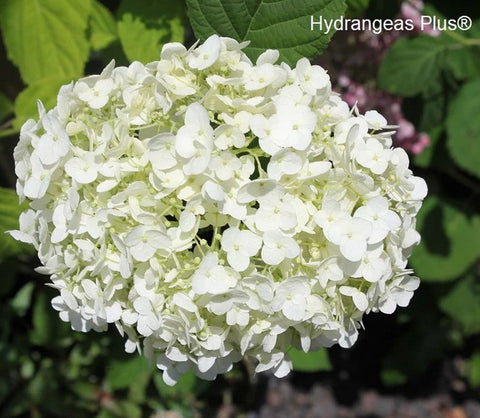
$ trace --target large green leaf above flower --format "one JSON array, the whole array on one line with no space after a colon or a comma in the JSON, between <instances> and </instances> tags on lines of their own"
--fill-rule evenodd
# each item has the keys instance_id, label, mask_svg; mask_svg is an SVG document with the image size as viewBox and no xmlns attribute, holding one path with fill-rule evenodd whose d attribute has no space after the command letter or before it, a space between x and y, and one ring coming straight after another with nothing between
<instances>
[{"instance_id":1,"label":"large green leaf above flower","mask_svg":"<svg viewBox=\"0 0 480 418\"><path fill-rule=\"evenodd\" d=\"M292 65L299 59L303 57L313 58L318 55L327 45L334 32L332 31L326 34L319 30L311 30L311 15L317 22L320 16L327 20L338 18L345 12L346 6L344 0L287 0L283 1L267 0L244 0L232 2L227 0L187 0L188 13L196 36L202 40L213 34L230 37L240 41L250 41L248 47L244 50L251 59L256 59L265 49L272 48L278 49L282 60Z\"/></svg>"}]
</instances>

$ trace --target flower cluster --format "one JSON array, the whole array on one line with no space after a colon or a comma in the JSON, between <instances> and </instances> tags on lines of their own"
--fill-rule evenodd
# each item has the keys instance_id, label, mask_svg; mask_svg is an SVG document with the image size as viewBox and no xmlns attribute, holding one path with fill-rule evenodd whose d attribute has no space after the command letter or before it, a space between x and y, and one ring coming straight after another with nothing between
<instances>
[{"instance_id":1,"label":"flower cluster","mask_svg":"<svg viewBox=\"0 0 480 418\"><path fill-rule=\"evenodd\" d=\"M266 50L253 65L241 49L246 45L215 35L190 50L175 42L164 46L158 62L114 68L113 62L101 73L61 87L56 108L47 112L39 103L39 121L29 120L23 125L15 154L18 196L30 200L30 207L20 217L20 229L10 233L17 239L34 245L42 264L38 271L51 276L51 285L60 292L51 302L62 318L78 331L104 331L112 323L126 339L126 352L143 351L162 371L166 384L174 384L182 373L192 368L200 378L211 379L227 371L245 355L257 360L256 372L270 370L282 377L292 368L286 352L291 345L307 351L337 344L349 348L355 341L365 312L393 313L397 306L406 306L420 281L406 267L411 248L419 242L414 219L427 190L424 180L412 175L405 150L392 148L392 130L376 110L357 115L331 89L329 77L323 69L301 58L293 69L284 63L277 66L278 51Z\"/></svg>"}]
</instances>

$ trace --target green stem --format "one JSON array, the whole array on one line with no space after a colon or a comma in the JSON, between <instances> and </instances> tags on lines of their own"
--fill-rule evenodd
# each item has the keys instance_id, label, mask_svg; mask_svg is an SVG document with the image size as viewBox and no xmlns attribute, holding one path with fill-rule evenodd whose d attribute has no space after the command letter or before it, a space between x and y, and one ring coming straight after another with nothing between
<instances>
[{"instance_id":1,"label":"green stem","mask_svg":"<svg viewBox=\"0 0 480 418\"><path fill-rule=\"evenodd\" d=\"M202 248L201 239L202 238L200 238L196 235L194 238L195 241L200 252L203 258L204 256L205 258L205 254Z\"/></svg>"},{"instance_id":2,"label":"green stem","mask_svg":"<svg viewBox=\"0 0 480 418\"><path fill-rule=\"evenodd\" d=\"M457 40L458 41L463 45L468 46L480 46L480 39L477 39L467 38L463 36L456 32L450 31L446 30L448 31L443 32L448 36L449 36L453 39Z\"/></svg>"},{"instance_id":3,"label":"green stem","mask_svg":"<svg viewBox=\"0 0 480 418\"><path fill-rule=\"evenodd\" d=\"M218 230L218 226L215 226L213 230L212 242L210 247L212 251L216 251L217 241Z\"/></svg>"},{"instance_id":4,"label":"green stem","mask_svg":"<svg viewBox=\"0 0 480 418\"><path fill-rule=\"evenodd\" d=\"M267 173L264 170L261 165L261 163L258 156L256 155L254 155L254 158L257 164L259 174L259 178L263 178L267 177Z\"/></svg>"}]
</instances>

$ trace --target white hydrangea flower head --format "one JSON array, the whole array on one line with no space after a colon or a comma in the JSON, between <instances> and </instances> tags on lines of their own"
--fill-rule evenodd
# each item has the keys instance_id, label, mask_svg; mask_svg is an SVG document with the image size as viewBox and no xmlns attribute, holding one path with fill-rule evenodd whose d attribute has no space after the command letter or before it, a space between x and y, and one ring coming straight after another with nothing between
<instances>
[{"instance_id":1,"label":"white hydrangea flower head","mask_svg":"<svg viewBox=\"0 0 480 418\"><path fill-rule=\"evenodd\" d=\"M15 152L18 196L31 205L20 217L19 231L10 231L15 239L35 245L41 263L40 272L48 275L59 294L51 301L55 311L77 331L104 331L113 323L126 338L125 351L141 350L162 370L165 383L175 385L182 373L192 369L200 377L208 380L228 371L245 355L255 359L257 372L269 370L284 377L292 367L286 351L293 345L306 351L336 344L349 348L356 340L364 313L375 312L389 313L408 304L420 281L406 267L409 254L420 238L415 229L415 218L427 191L425 182L410 171L408 157L402 149L391 149L391 126L374 110L363 116L355 113L332 90L325 70L301 58L295 68L276 63L280 53L269 49L253 64L241 50L246 45L215 35L189 50L177 43L164 45L158 62L115 68L113 62L99 75L87 77L60 89L57 106L48 112L39 104L39 120L24 123Z\"/></svg>"}]
</instances>

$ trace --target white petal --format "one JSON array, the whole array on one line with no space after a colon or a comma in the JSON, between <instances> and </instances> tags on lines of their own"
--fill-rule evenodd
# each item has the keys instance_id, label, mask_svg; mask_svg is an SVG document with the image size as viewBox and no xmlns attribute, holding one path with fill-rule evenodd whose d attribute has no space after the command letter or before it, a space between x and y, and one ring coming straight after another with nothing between
<instances>
[{"instance_id":1,"label":"white petal","mask_svg":"<svg viewBox=\"0 0 480 418\"><path fill-rule=\"evenodd\" d=\"M284 359L274 368L274 374L277 378L281 378L284 377L289 374L293 367L291 361Z\"/></svg>"},{"instance_id":2,"label":"white petal","mask_svg":"<svg viewBox=\"0 0 480 418\"><path fill-rule=\"evenodd\" d=\"M358 291L353 294L353 301L356 307L362 312L367 310L368 306L368 300L365 294L359 291Z\"/></svg>"},{"instance_id":3,"label":"white petal","mask_svg":"<svg viewBox=\"0 0 480 418\"><path fill-rule=\"evenodd\" d=\"M302 320L304 315L305 315L305 304L299 303L294 303L294 301L289 301L291 302L285 302L283 306L282 311L287 318L294 321L298 321Z\"/></svg>"},{"instance_id":4,"label":"white petal","mask_svg":"<svg viewBox=\"0 0 480 418\"><path fill-rule=\"evenodd\" d=\"M105 308L106 314L106 318L108 323L112 323L120 319L122 314L122 309L120 304L121 303L115 302L110 306L106 306Z\"/></svg>"},{"instance_id":5,"label":"white petal","mask_svg":"<svg viewBox=\"0 0 480 418\"><path fill-rule=\"evenodd\" d=\"M175 293L172 299L172 304L193 313L197 311L197 307L196 306L190 298L186 295L182 293Z\"/></svg>"},{"instance_id":6,"label":"white petal","mask_svg":"<svg viewBox=\"0 0 480 418\"><path fill-rule=\"evenodd\" d=\"M347 260L355 262L361 260L361 259L365 253L367 248L367 244L365 240L361 239L356 239L352 238L344 241L340 246L340 250L342 254Z\"/></svg>"},{"instance_id":7,"label":"white petal","mask_svg":"<svg viewBox=\"0 0 480 418\"><path fill-rule=\"evenodd\" d=\"M86 279L81 282L82 287L89 298L93 300L98 298L99 296L98 294L99 290L97 286L93 281L89 279Z\"/></svg>"},{"instance_id":8,"label":"white petal","mask_svg":"<svg viewBox=\"0 0 480 418\"><path fill-rule=\"evenodd\" d=\"M419 177L413 176L408 180L413 184L414 188L415 189L411 192L410 193L410 199L417 200L423 200L426 196L428 192L428 188L426 183L424 179Z\"/></svg>"},{"instance_id":9,"label":"white petal","mask_svg":"<svg viewBox=\"0 0 480 418\"><path fill-rule=\"evenodd\" d=\"M214 357L201 357L199 358L198 359L198 368L200 372L204 373L206 372L214 366L216 358Z\"/></svg>"},{"instance_id":10,"label":"white petal","mask_svg":"<svg viewBox=\"0 0 480 418\"><path fill-rule=\"evenodd\" d=\"M132 325L137 322L138 317L138 313L128 309L129 310L124 310L121 315L121 318L124 323L128 325Z\"/></svg>"},{"instance_id":11,"label":"white petal","mask_svg":"<svg viewBox=\"0 0 480 418\"><path fill-rule=\"evenodd\" d=\"M382 215L382 219L388 226L391 231L400 227L401 223L400 217L393 211L391 210L386 210Z\"/></svg>"},{"instance_id":12,"label":"white petal","mask_svg":"<svg viewBox=\"0 0 480 418\"><path fill-rule=\"evenodd\" d=\"M173 346L165 352L165 355L171 360L175 362L184 362L188 360L188 356L184 353L180 351L180 349L174 346Z\"/></svg>"},{"instance_id":13,"label":"white petal","mask_svg":"<svg viewBox=\"0 0 480 418\"><path fill-rule=\"evenodd\" d=\"M147 315L151 313L152 311L152 305L149 299L145 297L140 297L136 299L135 300L133 304L135 311L142 315Z\"/></svg>"},{"instance_id":14,"label":"white petal","mask_svg":"<svg viewBox=\"0 0 480 418\"><path fill-rule=\"evenodd\" d=\"M130 248L130 253L135 260L142 262L148 261L155 254L156 250L153 246L152 246L147 243L141 242L136 245Z\"/></svg>"},{"instance_id":15,"label":"white petal","mask_svg":"<svg viewBox=\"0 0 480 418\"><path fill-rule=\"evenodd\" d=\"M278 249L270 248L264 245L261 252L261 256L263 260L266 264L273 265L277 265L285 259L283 252L279 251Z\"/></svg>"},{"instance_id":16,"label":"white petal","mask_svg":"<svg viewBox=\"0 0 480 418\"><path fill-rule=\"evenodd\" d=\"M241 187L238 191L237 195L237 199L239 203L248 203L261 197L265 196L269 193L276 189L278 184L275 180L271 179L258 179L250 182Z\"/></svg>"},{"instance_id":17,"label":"white petal","mask_svg":"<svg viewBox=\"0 0 480 418\"><path fill-rule=\"evenodd\" d=\"M231 252L227 253L227 259L231 267L237 271L237 272L241 272L247 269L249 265L250 261L249 256L245 253L239 251L235 252Z\"/></svg>"},{"instance_id":18,"label":"white petal","mask_svg":"<svg viewBox=\"0 0 480 418\"><path fill-rule=\"evenodd\" d=\"M171 244L170 238L165 234L163 232L152 230L150 230L146 232L146 236L148 240L149 246L150 244L153 248L160 249L168 249Z\"/></svg>"},{"instance_id":19,"label":"white petal","mask_svg":"<svg viewBox=\"0 0 480 418\"><path fill-rule=\"evenodd\" d=\"M300 252L300 248L298 244L293 238L289 237L287 237L283 242L283 251L285 255L285 257L290 258L294 258L298 256Z\"/></svg>"}]
</instances>

